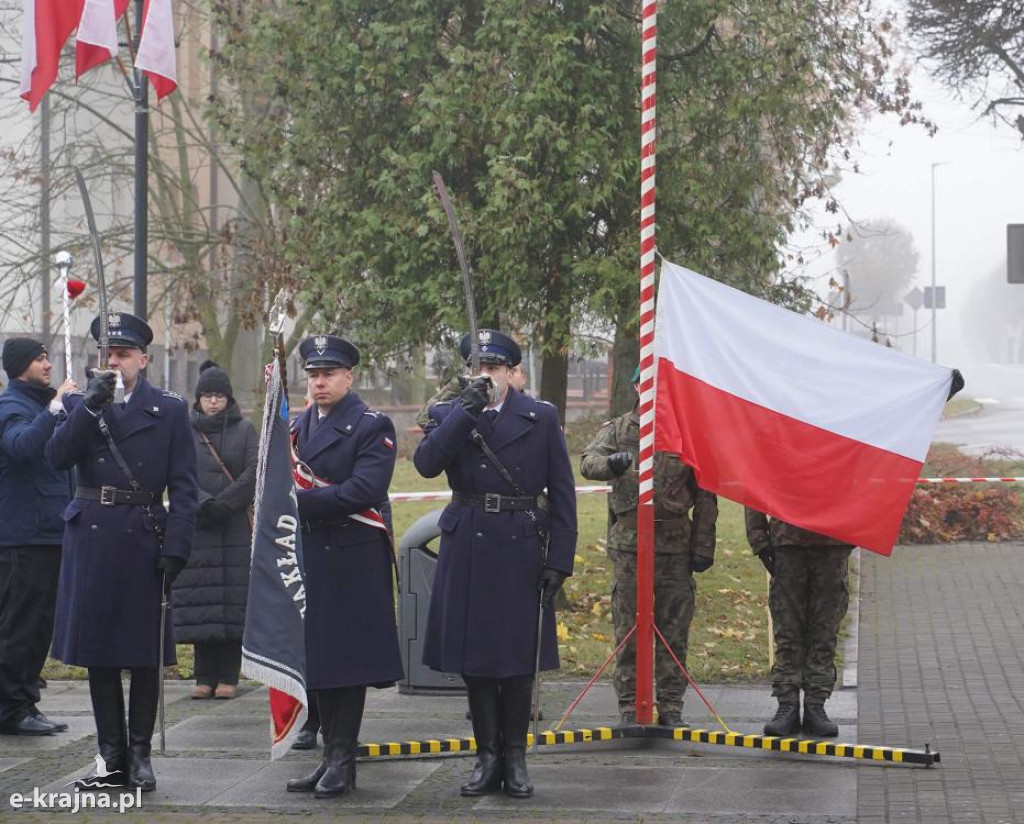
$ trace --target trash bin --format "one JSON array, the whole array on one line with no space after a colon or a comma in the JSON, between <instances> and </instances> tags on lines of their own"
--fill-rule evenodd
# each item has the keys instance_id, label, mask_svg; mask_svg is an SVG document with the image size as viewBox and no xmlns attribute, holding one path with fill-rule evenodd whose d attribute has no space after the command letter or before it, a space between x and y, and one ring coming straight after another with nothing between
<instances>
[{"instance_id":1,"label":"trash bin","mask_svg":"<svg viewBox=\"0 0 1024 824\"><path fill-rule=\"evenodd\" d=\"M422 663L422 656L430 597L438 559L437 550L429 548L430 543L437 540L441 533L438 522L443 509L438 509L419 518L402 537L398 548L401 577L398 594L398 619L400 648L405 677L398 684L399 692L405 694L444 695L465 694L465 685L459 675L433 671Z\"/></svg>"}]
</instances>

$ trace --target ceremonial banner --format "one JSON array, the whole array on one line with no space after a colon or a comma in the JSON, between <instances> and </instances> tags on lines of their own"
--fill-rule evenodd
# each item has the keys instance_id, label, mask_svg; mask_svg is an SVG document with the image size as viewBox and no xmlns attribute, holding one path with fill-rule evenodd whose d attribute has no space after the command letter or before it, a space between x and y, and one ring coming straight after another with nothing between
<instances>
[{"instance_id":1,"label":"ceremonial banner","mask_svg":"<svg viewBox=\"0 0 1024 824\"><path fill-rule=\"evenodd\" d=\"M302 573L301 538L290 451L287 399L283 390L279 365L276 359L270 370L258 458L252 551L251 576L243 640L243 674L269 686L272 736L271 757L276 758L286 753L306 719L304 627L305 596Z\"/></svg>"},{"instance_id":2,"label":"ceremonial banner","mask_svg":"<svg viewBox=\"0 0 1024 824\"><path fill-rule=\"evenodd\" d=\"M951 385L952 371L829 327L823 323L769 303L666 261L662 265L656 317L656 449L677 454L694 469L701 487L801 527L886 555L890 554Z\"/></svg>"}]
</instances>

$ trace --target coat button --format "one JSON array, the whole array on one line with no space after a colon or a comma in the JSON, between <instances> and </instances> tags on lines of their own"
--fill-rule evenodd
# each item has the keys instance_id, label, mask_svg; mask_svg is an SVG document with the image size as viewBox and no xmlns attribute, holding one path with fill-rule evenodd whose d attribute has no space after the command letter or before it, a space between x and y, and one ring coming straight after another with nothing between
<instances>
[{"instance_id":1,"label":"coat button","mask_svg":"<svg viewBox=\"0 0 1024 824\"><path fill-rule=\"evenodd\" d=\"M487 465L486 463L482 463L480 466L481 469L487 469Z\"/></svg>"},{"instance_id":2,"label":"coat button","mask_svg":"<svg viewBox=\"0 0 1024 824\"><path fill-rule=\"evenodd\" d=\"M91 530L95 530L97 529L97 525L96 524L92 524L90 527Z\"/></svg>"},{"instance_id":3,"label":"coat button","mask_svg":"<svg viewBox=\"0 0 1024 824\"><path fill-rule=\"evenodd\" d=\"M481 532L477 532L475 537L482 538L484 537L484 534Z\"/></svg>"},{"instance_id":4,"label":"coat button","mask_svg":"<svg viewBox=\"0 0 1024 824\"><path fill-rule=\"evenodd\" d=\"M105 458L101 457L99 457L97 461L99 464L103 464L105 462Z\"/></svg>"}]
</instances>

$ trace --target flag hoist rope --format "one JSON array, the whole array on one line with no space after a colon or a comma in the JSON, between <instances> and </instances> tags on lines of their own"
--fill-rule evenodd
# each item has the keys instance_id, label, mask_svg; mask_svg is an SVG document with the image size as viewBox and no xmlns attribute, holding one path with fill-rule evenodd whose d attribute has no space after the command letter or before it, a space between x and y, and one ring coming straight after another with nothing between
<instances>
[{"instance_id":1,"label":"flag hoist rope","mask_svg":"<svg viewBox=\"0 0 1024 824\"><path fill-rule=\"evenodd\" d=\"M636 710L637 723L651 724L653 705L653 549L654 527L653 482L655 375L654 352L656 221L655 173L656 169L656 65L657 43L657 0L642 0L641 45L642 63L641 82L640 170L640 424L637 578Z\"/></svg>"}]
</instances>

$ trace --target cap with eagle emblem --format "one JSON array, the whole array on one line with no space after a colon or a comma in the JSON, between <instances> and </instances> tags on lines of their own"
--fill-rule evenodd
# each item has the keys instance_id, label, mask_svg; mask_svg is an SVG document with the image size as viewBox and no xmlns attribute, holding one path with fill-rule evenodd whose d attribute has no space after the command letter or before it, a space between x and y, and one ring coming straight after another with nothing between
<instances>
[{"instance_id":1,"label":"cap with eagle emblem","mask_svg":"<svg viewBox=\"0 0 1024 824\"><path fill-rule=\"evenodd\" d=\"M327 334L319 334L306 337L299 346L299 352L303 360L305 369L328 368L344 368L351 369L359 363L360 356L357 348L352 344L339 336Z\"/></svg>"}]
</instances>

